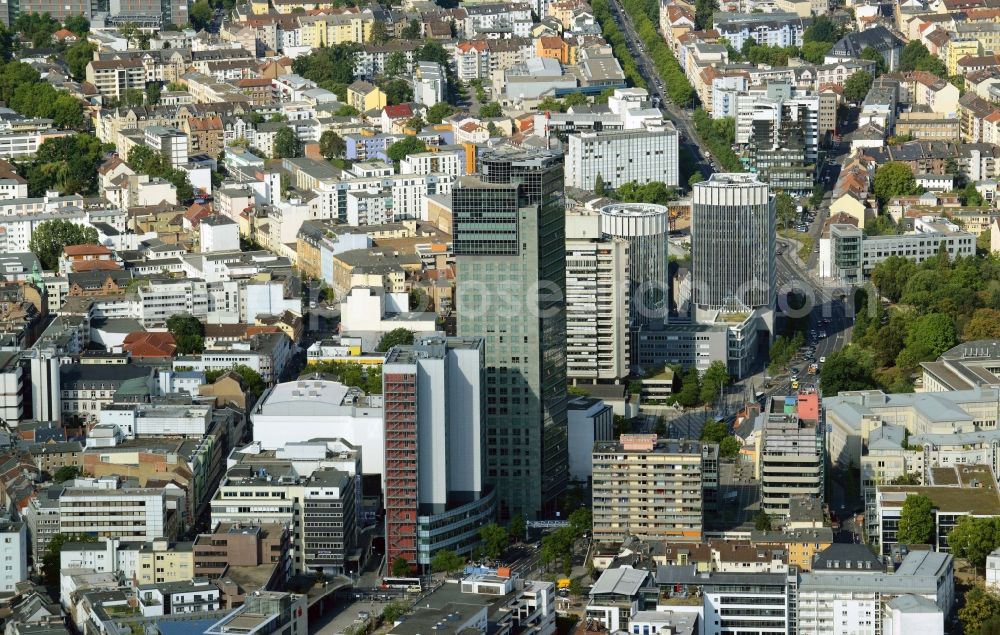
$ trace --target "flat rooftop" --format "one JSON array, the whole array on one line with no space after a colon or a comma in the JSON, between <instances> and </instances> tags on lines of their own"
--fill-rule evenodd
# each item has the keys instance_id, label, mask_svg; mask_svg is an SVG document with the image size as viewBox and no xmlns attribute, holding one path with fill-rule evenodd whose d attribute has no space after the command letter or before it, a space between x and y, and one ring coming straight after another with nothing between
<instances>
[{"instance_id":1,"label":"flat rooftop","mask_svg":"<svg viewBox=\"0 0 1000 635\"><path fill-rule=\"evenodd\" d=\"M974 515L1000 515L1000 495L997 490L997 485L990 468L983 465L970 465L951 468L933 468L931 474L934 484L923 486L880 486L879 491L882 495L881 506L889 508L901 508L908 494L923 494L929 497L939 511L947 513L970 513Z\"/></svg>"}]
</instances>

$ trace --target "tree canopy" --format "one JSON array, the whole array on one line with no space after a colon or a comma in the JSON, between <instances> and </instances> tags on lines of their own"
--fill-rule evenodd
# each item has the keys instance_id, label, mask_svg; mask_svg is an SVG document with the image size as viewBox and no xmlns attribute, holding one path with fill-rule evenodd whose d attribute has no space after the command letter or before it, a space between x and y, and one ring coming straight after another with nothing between
<instances>
[{"instance_id":1,"label":"tree canopy","mask_svg":"<svg viewBox=\"0 0 1000 635\"><path fill-rule=\"evenodd\" d=\"M413 97L413 92L412 85L408 82L399 78L394 78L381 82L381 88L386 94L386 100L389 105L395 105L412 101Z\"/></svg>"},{"instance_id":2,"label":"tree canopy","mask_svg":"<svg viewBox=\"0 0 1000 635\"><path fill-rule=\"evenodd\" d=\"M976 584L965 594L963 607L958 610L958 615L963 627L963 632L972 635L985 635L982 628L989 623L995 623L995 619L1000 613L1000 597L992 591Z\"/></svg>"},{"instance_id":3,"label":"tree canopy","mask_svg":"<svg viewBox=\"0 0 1000 635\"><path fill-rule=\"evenodd\" d=\"M164 160L162 155L154 151L146 145L132 147L127 159L128 165L139 174L147 174L153 177L163 178L171 183L175 188L179 202L192 200L194 196L193 188L190 182L187 172L173 168Z\"/></svg>"},{"instance_id":4,"label":"tree canopy","mask_svg":"<svg viewBox=\"0 0 1000 635\"><path fill-rule=\"evenodd\" d=\"M293 130L288 126L284 126L275 133L273 145L273 157L278 159L285 158L292 158L300 156L301 150L299 141Z\"/></svg>"},{"instance_id":5,"label":"tree canopy","mask_svg":"<svg viewBox=\"0 0 1000 635\"><path fill-rule=\"evenodd\" d=\"M19 14L11 25L11 29L20 34L26 39L31 41L33 48L47 47L52 44L52 36L62 25L47 12L43 13L27 12Z\"/></svg>"},{"instance_id":6,"label":"tree canopy","mask_svg":"<svg viewBox=\"0 0 1000 635\"><path fill-rule=\"evenodd\" d=\"M458 555L453 551L446 549L442 549L435 553L431 561L431 566L434 571L439 572L444 572L450 574L455 572L461 570L465 563L465 559Z\"/></svg>"},{"instance_id":7,"label":"tree canopy","mask_svg":"<svg viewBox=\"0 0 1000 635\"><path fill-rule=\"evenodd\" d=\"M977 569L984 569L987 556L1000 546L1000 518L994 517L984 517L962 516L948 535L948 543L950 551L954 557L967 559Z\"/></svg>"},{"instance_id":8,"label":"tree canopy","mask_svg":"<svg viewBox=\"0 0 1000 635\"><path fill-rule=\"evenodd\" d=\"M717 360L712 362L701 377L701 402L707 404L714 405L719 396L720 390L728 386L731 382L731 378L724 362Z\"/></svg>"},{"instance_id":9,"label":"tree canopy","mask_svg":"<svg viewBox=\"0 0 1000 635\"><path fill-rule=\"evenodd\" d=\"M48 270L57 270L60 256L66 246L97 243L98 235L96 228L88 226L82 226L63 219L53 219L41 222L34 230L29 241L29 250L37 256L43 269Z\"/></svg>"},{"instance_id":10,"label":"tree canopy","mask_svg":"<svg viewBox=\"0 0 1000 635\"><path fill-rule=\"evenodd\" d=\"M213 11L207 0L198 0L191 5L189 12L189 19L193 27L197 30L202 30L206 28L211 21L213 15Z\"/></svg>"},{"instance_id":11,"label":"tree canopy","mask_svg":"<svg viewBox=\"0 0 1000 635\"><path fill-rule=\"evenodd\" d=\"M912 169L906 163L890 161L879 166L876 170L873 189L876 196L880 203L884 204L894 197L913 194L917 193L918 189Z\"/></svg>"},{"instance_id":12,"label":"tree canopy","mask_svg":"<svg viewBox=\"0 0 1000 635\"><path fill-rule=\"evenodd\" d=\"M845 81L843 91L844 97L849 101L857 103L862 101L870 90L874 79L870 73L863 71L856 71Z\"/></svg>"},{"instance_id":13,"label":"tree canopy","mask_svg":"<svg viewBox=\"0 0 1000 635\"><path fill-rule=\"evenodd\" d=\"M803 32L803 42L820 42L832 44L836 42L840 37L840 29L827 15L820 15L813 18L811 25Z\"/></svg>"},{"instance_id":14,"label":"tree canopy","mask_svg":"<svg viewBox=\"0 0 1000 635\"><path fill-rule=\"evenodd\" d=\"M487 556L493 559L497 559L503 554L507 547L509 542L509 537L506 529L494 523L491 523L480 528L480 539L482 540L484 552Z\"/></svg>"},{"instance_id":15,"label":"tree canopy","mask_svg":"<svg viewBox=\"0 0 1000 635\"><path fill-rule=\"evenodd\" d=\"M82 39L66 49L63 55L66 62L74 79L82 82L85 78L87 64L93 59L93 54L97 47L86 39Z\"/></svg>"},{"instance_id":16,"label":"tree canopy","mask_svg":"<svg viewBox=\"0 0 1000 635\"><path fill-rule=\"evenodd\" d=\"M344 157L347 148L345 140L333 130L328 130L323 132L320 138L319 145L321 155L328 160Z\"/></svg>"},{"instance_id":17,"label":"tree canopy","mask_svg":"<svg viewBox=\"0 0 1000 635\"><path fill-rule=\"evenodd\" d=\"M933 504L930 498L922 494L911 494L906 497L902 507L897 534L897 543L910 545L921 544L933 544L934 519L933 514Z\"/></svg>"},{"instance_id":18,"label":"tree canopy","mask_svg":"<svg viewBox=\"0 0 1000 635\"><path fill-rule=\"evenodd\" d=\"M56 127L64 129L82 129L85 124L82 103L64 91L60 91L50 84L42 81L38 72L31 66L22 62L10 62L0 67L0 99L4 100L10 108L27 117L51 118Z\"/></svg>"},{"instance_id":19,"label":"tree canopy","mask_svg":"<svg viewBox=\"0 0 1000 635\"><path fill-rule=\"evenodd\" d=\"M67 30L71 31L77 35L81 36L89 32L90 28L90 24L88 19L82 15L70 15L65 18L63 25Z\"/></svg>"},{"instance_id":20,"label":"tree canopy","mask_svg":"<svg viewBox=\"0 0 1000 635\"><path fill-rule=\"evenodd\" d=\"M784 191L778 191L775 196L775 206L776 220L787 228L789 224L795 220L797 215L796 205L794 200L791 195Z\"/></svg>"},{"instance_id":21,"label":"tree canopy","mask_svg":"<svg viewBox=\"0 0 1000 635\"><path fill-rule=\"evenodd\" d=\"M391 565L391 572L394 577L403 577L408 576L411 572L411 567L409 562L405 558L398 556L393 561Z\"/></svg>"},{"instance_id":22,"label":"tree canopy","mask_svg":"<svg viewBox=\"0 0 1000 635\"><path fill-rule=\"evenodd\" d=\"M843 391L872 389L877 385L873 374L873 370L868 361L858 355L859 351L854 347L849 347L842 350L831 353L823 365L821 386L823 397L834 396Z\"/></svg>"},{"instance_id":23,"label":"tree canopy","mask_svg":"<svg viewBox=\"0 0 1000 635\"><path fill-rule=\"evenodd\" d=\"M382 336L376 348L376 352L386 352L395 346L403 346L412 344L414 340L414 336L413 332L407 329L400 327L386 333Z\"/></svg>"},{"instance_id":24,"label":"tree canopy","mask_svg":"<svg viewBox=\"0 0 1000 635\"><path fill-rule=\"evenodd\" d=\"M426 116L427 122L431 124L440 124L444 118L451 116L454 112L454 107L446 102L440 102L427 109Z\"/></svg>"},{"instance_id":25,"label":"tree canopy","mask_svg":"<svg viewBox=\"0 0 1000 635\"><path fill-rule=\"evenodd\" d=\"M865 60L875 62L875 76L881 76L886 70L886 64L885 59L881 52L870 46L866 46L861 52L859 58Z\"/></svg>"},{"instance_id":26,"label":"tree canopy","mask_svg":"<svg viewBox=\"0 0 1000 635\"><path fill-rule=\"evenodd\" d=\"M320 86L334 92L341 90L353 81L355 56L360 46L354 43L344 43L331 46L315 48L307 55L296 58L293 63L293 72L315 82Z\"/></svg>"},{"instance_id":27,"label":"tree canopy","mask_svg":"<svg viewBox=\"0 0 1000 635\"><path fill-rule=\"evenodd\" d=\"M184 355L201 353L204 349L204 326L198 319L190 315L176 314L169 317L166 322L167 329L174 337L178 353Z\"/></svg>"},{"instance_id":28,"label":"tree canopy","mask_svg":"<svg viewBox=\"0 0 1000 635\"><path fill-rule=\"evenodd\" d=\"M633 181L621 184L614 192L613 197L623 202L630 202L663 204L678 199L678 193L672 188L668 187L662 182L657 181L641 184ZM595 193L597 188L595 178ZM606 185L602 185L606 190Z\"/></svg>"},{"instance_id":29,"label":"tree canopy","mask_svg":"<svg viewBox=\"0 0 1000 635\"><path fill-rule=\"evenodd\" d=\"M415 136L408 136L394 143L388 147L387 152L388 158L398 164L402 159L409 155L426 151L426 146L424 142Z\"/></svg>"},{"instance_id":30,"label":"tree canopy","mask_svg":"<svg viewBox=\"0 0 1000 635\"><path fill-rule=\"evenodd\" d=\"M943 61L938 57L932 54L919 39L913 39L903 49L900 56L899 66L898 70L901 72L908 72L916 70L930 72L940 77L947 77L947 68Z\"/></svg>"},{"instance_id":31,"label":"tree canopy","mask_svg":"<svg viewBox=\"0 0 1000 635\"><path fill-rule=\"evenodd\" d=\"M90 195L96 193L98 169L104 158L104 147L95 137L86 133L78 133L72 135L47 139L40 147L33 158L19 165L19 172L28 179L29 196L43 196L46 191L56 190L63 194L77 194Z\"/></svg>"}]
</instances>

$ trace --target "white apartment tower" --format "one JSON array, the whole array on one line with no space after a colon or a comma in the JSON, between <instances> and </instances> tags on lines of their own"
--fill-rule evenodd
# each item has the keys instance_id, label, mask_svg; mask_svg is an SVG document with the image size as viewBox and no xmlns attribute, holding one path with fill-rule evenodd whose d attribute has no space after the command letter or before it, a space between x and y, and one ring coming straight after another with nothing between
<instances>
[{"instance_id":1,"label":"white apartment tower","mask_svg":"<svg viewBox=\"0 0 1000 635\"><path fill-rule=\"evenodd\" d=\"M24 522L3 520L0 523L0 559L3 565L0 569L0 592L7 594L15 593L15 584L28 579L27 553L28 547L26 526Z\"/></svg>"},{"instance_id":2,"label":"white apartment tower","mask_svg":"<svg viewBox=\"0 0 1000 635\"><path fill-rule=\"evenodd\" d=\"M601 218L596 215L572 215L567 217L566 232L567 376L572 379L597 380L616 380L629 375L630 351L629 322L630 294L621 292L629 285L629 242L624 238L608 236L600 231Z\"/></svg>"}]
</instances>

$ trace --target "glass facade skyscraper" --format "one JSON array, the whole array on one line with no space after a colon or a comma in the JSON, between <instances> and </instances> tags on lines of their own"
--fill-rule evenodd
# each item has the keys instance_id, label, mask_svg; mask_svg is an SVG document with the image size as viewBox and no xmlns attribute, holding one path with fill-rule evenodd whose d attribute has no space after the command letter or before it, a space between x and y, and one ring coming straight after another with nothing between
<instances>
[{"instance_id":1,"label":"glass facade skyscraper","mask_svg":"<svg viewBox=\"0 0 1000 635\"><path fill-rule=\"evenodd\" d=\"M479 175L460 178L452 192L453 242L457 270L456 299L459 335L486 337L486 480L496 486L498 506L502 518L521 512L529 519L550 515L568 480L566 391L565 228L562 155L547 151L527 151L505 146L479 157Z\"/></svg>"},{"instance_id":2,"label":"glass facade skyscraper","mask_svg":"<svg viewBox=\"0 0 1000 635\"><path fill-rule=\"evenodd\" d=\"M697 312L743 312L762 308L773 309L776 295L775 272L775 200L768 185L759 181L756 175L745 173L714 173L709 179L694 185L691 231L693 303Z\"/></svg>"}]
</instances>

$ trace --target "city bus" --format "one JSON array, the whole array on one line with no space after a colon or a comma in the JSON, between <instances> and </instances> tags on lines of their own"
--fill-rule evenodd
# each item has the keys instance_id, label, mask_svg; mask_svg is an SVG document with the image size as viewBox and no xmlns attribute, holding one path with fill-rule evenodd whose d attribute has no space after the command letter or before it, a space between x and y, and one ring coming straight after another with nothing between
<instances>
[{"instance_id":1,"label":"city bus","mask_svg":"<svg viewBox=\"0 0 1000 635\"><path fill-rule=\"evenodd\" d=\"M422 589L422 583L420 578L412 577L388 577L383 578L382 585L383 590L388 588L408 590L412 587L417 587Z\"/></svg>"}]
</instances>

